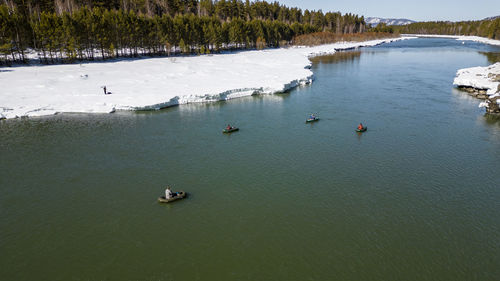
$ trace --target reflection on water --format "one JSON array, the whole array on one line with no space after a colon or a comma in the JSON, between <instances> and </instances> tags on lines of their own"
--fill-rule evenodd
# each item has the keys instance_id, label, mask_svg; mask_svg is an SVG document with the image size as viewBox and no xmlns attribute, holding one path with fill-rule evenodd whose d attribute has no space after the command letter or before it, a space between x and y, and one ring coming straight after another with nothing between
<instances>
[{"instance_id":1,"label":"reflection on water","mask_svg":"<svg viewBox=\"0 0 500 281\"><path fill-rule=\"evenodd\" d=\"M452 91L453 96L459 99L468 100L466 101L476 102L477 106L482 100L477 98L473 96L468 92L457 87L453 87L451 93Z\"/></svg>"},{"instance_id":2,"label":"reflection on water","mask_svg":"<svg viewBox=\"0 0 500 281\"><path fill-rule=\"evenodd\" d=\"M209 112L218 111L228 105L239 105L250 108L256 104L269 105L277 106L281 106L284 100L290 97L290 92L284 92L286 93L256 95L232 99L225 101L219 101L199 103L192 103L179 106L176 110L180 114L202 112L207 111ZM310 85L306 85L302 86L297 87L299 88L303 87L307 87Z\"/></svg>"},{"instance_id":3,"label":"reflection on water","mask_svg":"<svg viewBox=\"0 0 500 281\"><path fill-rule=\"evenodd\" d=\"M493 64L497 62L500 62L500 52L478 52L481 54L487 57L489 63Z\"/></svg>"},{"instance_id":4,"label":"reflection on water","mask_svg":"<svg viewBox=\"0 0 500 281\"><path fill-rule=\"evenodd\" d=\"M500 126L500 115L490 114L484 114L484 120L485 120L487 124L492 125L496 125Z\"/></svg>"},{"instance_id":5,"label":"reflection on water","mask_svg":"<svg viewBox=\"0 0 500 281\"><path fill-rule=\"evenodd\" d=\"M326 64L342 62L359 62L359 60L361 56L361 52L359 51L340 51L333 54L329 55L313 57L311 60L313 64L321 63Z\"/></svg>"}]
</instances>

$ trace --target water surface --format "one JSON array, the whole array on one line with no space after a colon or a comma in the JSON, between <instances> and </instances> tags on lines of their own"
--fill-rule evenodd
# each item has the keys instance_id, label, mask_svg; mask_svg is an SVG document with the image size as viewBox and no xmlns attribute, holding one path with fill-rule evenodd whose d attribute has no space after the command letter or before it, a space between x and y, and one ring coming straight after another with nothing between
<instances>
[{"instance_id":1,"label":"water surface","mask_svg":"<svg viewBox=\"0 0 500 281\"><path fill-rule=\"evenodd\" d=\"M49 117L0 121L0 280L496 280L500 274L500 192L497 167L500 161L500 120L484 116L484 110L477 107L479 101L451 86L457 68L490 65L488 53L500 52L500 48L448 39L414 39L313 60L316 82L286 94L244 98L227 102L182 106L155 112L121 112L101 115L65 114ZM190 193L188 198L169 205L155 203L167 184ZM242 129L230 136L220 133L228 122ZM311 125L304 122L308 113L317 113L322 120ZM360 121L370 128L363 135L353 132Z\"/></svg>"}]
</instances>

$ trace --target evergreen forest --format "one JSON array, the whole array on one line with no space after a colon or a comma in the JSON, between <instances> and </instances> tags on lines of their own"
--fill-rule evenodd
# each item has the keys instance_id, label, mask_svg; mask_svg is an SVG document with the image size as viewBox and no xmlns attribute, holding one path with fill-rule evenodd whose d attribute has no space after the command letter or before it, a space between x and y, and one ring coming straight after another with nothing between
<instances>
[{"instance_id":1,"label":"evergreen forest","mask_svg":"<svg viewBox=\"0 0 500 281\"><path fill-rule=\"evenodd\" d=\"M428 34L451 35L456 35L477 36L500 40L500 17L491 19L487 19L479 21L443 22L445 21L431 22L418 22L407 25L386 27L391 29L398 33L407 34Z\"/></svg>"},{"instance_id":2,"label":"evergreen forest","mask_svg":"<svg viewBox=\"0 0 500 281\"><path fill-rule=\"evenodd\" d=\"M329 32L337 34L358 34L366 31L365 18L348 13L313 11L287 7L277 2L230 0L37 0L5 0L0 6L0 64L27 63L30 57L37 57L41 63L54 63L122 57L151 56L168 56L176 54L205 54L234 49L258 49L292 44L297 36L321 32Z\"/></svg>"}]
</instances>

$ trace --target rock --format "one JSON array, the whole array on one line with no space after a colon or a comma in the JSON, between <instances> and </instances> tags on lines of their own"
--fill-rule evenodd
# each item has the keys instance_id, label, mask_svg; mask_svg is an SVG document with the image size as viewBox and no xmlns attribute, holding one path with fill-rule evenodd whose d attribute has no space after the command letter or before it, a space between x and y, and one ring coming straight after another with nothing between
<instances>
[{"instance_id":1,"label":"rock","mask_svg":"<svg viewBox=\"0 0 500 281\"><path fill-rule=\"evenodd\" d=\"M460 86L459 89L464 91L468 93L468 94L472 96L480 99L484 99L488 98L487 90L485 89L477 89L472 87L464 86Z\"/></svg>"},{"instance_id":2,"label":"rock","mask_svg":"<svg viewBox=\"0 0 500 281\"><path fill-rule=\"evenodd\" d=\"M494 82L500 82L500 74L490 73L489 72L488 77L489 79Z\"/></svg>"},{"instance_id":3,"label":"rock","mask_svg":"<svg viewBox=\"0 0 500 281\"><path fill-rule=\"evenodd\" d=\"M466 86L459 86L458 88L461 90L465 91L469 93L475 93L476 91L476 89L472 87Z\"/></svg>"},{"instance_id":4,"label":"rock","mask_svg":"<svg viewBox=\"0 0 500 281\"><path fill-rule=\"evenodd\" d=\"M487 91L488 90L480 89L478 90L477 91L476 98L482 99L486 99L488 98Z\"/></svg>"},{"instance_id":5,"label":"rock","mask_svg":"<svg viewBox=\"0 0 500 281\"><path fill-rule=\"evenodd\" d=\"M457 86L461 90L467 91L470 95L480 99L486 100L480 103L479 107L485 107L487 113L500 114L499 104L500 100L500 61L494 64L487 67L475 67L458 70L455 78L453 84Z\"/></svg>"},{"instance_id":6,"label":"rock","mask_svg":"<svg viewBox=\"0 0 500 281\"><path fill-rule=\"evenodd\" d=\"M486 108L486 112L490 114L500 114L500 107L498 103L498 100L500 100L500 97L492 97L494 98L489 98L487 101L488 105Z\"/></svg>"}]
</instances>

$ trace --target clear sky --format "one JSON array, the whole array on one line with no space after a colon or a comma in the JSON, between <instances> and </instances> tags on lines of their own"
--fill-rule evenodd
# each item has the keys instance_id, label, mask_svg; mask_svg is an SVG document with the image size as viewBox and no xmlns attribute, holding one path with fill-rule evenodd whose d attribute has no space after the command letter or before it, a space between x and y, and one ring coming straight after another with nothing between
<instances>
[{"instance_id":1,"label":"clear sky","mask_svg":"<svg viewBox=\"0 0 500 281\"><path fill-rule=\"evenodd\" d=\"M403 0L301 0L276 0L280 3L290 7L298 7L303 9L316 10L322 9L323 12L332 11L339 11L343 13L352 13L369 17L396 18L405 18L418 21L432 21L436 20L440 21L447 20L451 21L478 20L488 17L500 15L500 0L415 0L411 1Z\"/></svg>"}]
</instances>

